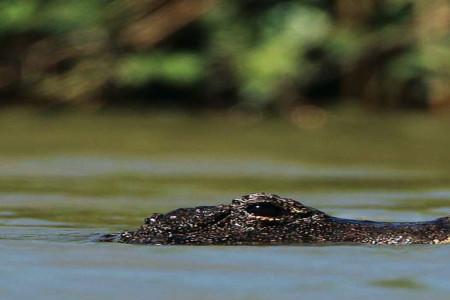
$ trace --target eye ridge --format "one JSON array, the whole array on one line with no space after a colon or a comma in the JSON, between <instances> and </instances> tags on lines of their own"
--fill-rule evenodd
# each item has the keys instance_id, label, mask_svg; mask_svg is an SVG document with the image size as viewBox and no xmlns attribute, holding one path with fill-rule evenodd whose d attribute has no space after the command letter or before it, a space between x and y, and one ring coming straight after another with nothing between
<instances>
[{"instance_id":1,"label":"eye ridge","mask_svg":"<svg viewBox=\"0 0 450 300\"><path fill-rule=\"evenodd\" d=\"M259 202L261 203L253 203L246 206L245 210L249 213L255 216L268 217L280 217L288 214L289 212L285 209L275 205L271 203L263 202Z\"/></svg>"}]
</instances>

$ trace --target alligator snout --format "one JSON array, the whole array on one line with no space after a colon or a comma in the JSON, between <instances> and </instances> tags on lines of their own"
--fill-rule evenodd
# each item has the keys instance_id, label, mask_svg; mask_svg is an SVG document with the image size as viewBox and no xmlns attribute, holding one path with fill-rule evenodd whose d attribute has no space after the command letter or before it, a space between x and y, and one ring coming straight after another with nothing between
<instances>
[{"instance_id":1,"label":"alligator snout","mask_svg":"<svg viewBox=\"0 0 450 300\"><path fill-rule=\"evenodd\" d=\"M381 222L336 218L314 208L308 207L297 201L272 194L262 193L254 193L235 199L229 204L225 204L214 206L202 206L191 208L182 208L163 214L154 214L147 218L142 226L135 231L126 231L117 236L105 236L102 241L116 241L124 243L147 244L227 245L279 245L313 243L332 244L340 243L353 244L443 244L450 243L450 217L445 217L425 222Z\"/></svg>"}]
</instances>

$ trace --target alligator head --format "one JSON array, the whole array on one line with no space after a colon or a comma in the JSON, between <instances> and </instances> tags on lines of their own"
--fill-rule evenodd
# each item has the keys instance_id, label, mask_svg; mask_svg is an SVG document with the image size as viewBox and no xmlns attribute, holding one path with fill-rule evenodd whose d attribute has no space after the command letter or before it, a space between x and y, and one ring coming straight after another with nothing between
<instances>
[{"instance_id":1,"label":"alligator head","mask_svg":"<svg viewBox=\"0 0 450 300\"><path fill-rule=\"evenodd\" d=\"M124 232L113 239L116 241L126 243L149 244L229 245L264 245L310 243L358 243L381 244L410 244L414 243L425 244L450 243L450 222L448 217L426 222L409 222L399 223L364 221L336 218L316 209L306 206L294 200L264 193L254 193L235 199L229 204L214 206L201 206L193 208L180 208L165 214L155 214L147 218L144 225L134 232ZM112 240L107 237L102 240Z\"/></svg>"}]
</instances>

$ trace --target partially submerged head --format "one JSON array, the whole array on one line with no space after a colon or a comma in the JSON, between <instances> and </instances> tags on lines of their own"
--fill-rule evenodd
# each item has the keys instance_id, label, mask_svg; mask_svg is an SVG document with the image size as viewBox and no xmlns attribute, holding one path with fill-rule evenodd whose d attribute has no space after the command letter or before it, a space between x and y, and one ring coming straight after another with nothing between
<instances>
[{"instance_id":1,"label":"partially submerged head","mask_svg":"<svg viewBox=\"0 0 450 300\"><path fill-rule=\"evenodd\" d=\"M308 241L313 237L312 232L320 220L326 219L327 215L320 211L303 205L295 200L280 197L276 195L263 193L253 193L233 200L230 204L179 209L173 211L166 214L155 214L146 219L145 224L138 230L134 232L124 232L119 239L123 242L132 243L163 244L276 244L294 242Z\"/></svg>"}]
</instances>

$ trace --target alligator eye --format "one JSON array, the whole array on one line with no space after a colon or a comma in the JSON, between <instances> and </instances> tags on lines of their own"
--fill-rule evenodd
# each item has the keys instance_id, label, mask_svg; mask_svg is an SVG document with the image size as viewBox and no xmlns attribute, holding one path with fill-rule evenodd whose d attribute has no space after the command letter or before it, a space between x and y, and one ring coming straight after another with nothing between
<instances>
[{"instance_id":1,"label":"alligator eye","mask_svg":"<svg viewBox=\"0 0 450 300\"><path fill-rule=\"evenodd\" d=\"M262 203L256 203L250 204L246 207L246 211L251 214L255 216L266 217L280 217L289 213L284 209L273 204L265 202L260 202Z\"/></svg>"}]
</instances>

